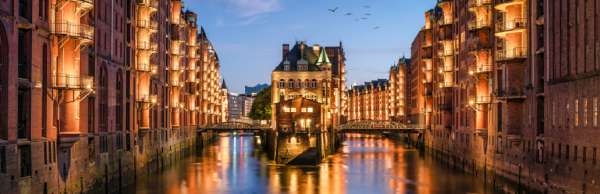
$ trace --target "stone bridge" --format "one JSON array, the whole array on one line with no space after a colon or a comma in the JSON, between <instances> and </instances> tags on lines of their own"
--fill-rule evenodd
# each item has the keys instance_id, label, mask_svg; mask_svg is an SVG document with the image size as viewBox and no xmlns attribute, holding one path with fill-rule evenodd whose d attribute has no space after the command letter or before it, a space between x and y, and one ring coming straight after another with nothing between
<instances>
[{"instance_id":1,"label":"stone bridge","mask_svg":"<svg viewBox=\"0 0 600 194\"><path fill-rule=\"evenodd\" d=\"M252 132L269 130L272 128L268 125L264 125L252 123L240 122L223 122L221 123L220 123L208 125L204 127L200 127L199 130L204 130L220 132L227 132L240 131L245 132L243 131Z\"/></svg>"}]
</instances>

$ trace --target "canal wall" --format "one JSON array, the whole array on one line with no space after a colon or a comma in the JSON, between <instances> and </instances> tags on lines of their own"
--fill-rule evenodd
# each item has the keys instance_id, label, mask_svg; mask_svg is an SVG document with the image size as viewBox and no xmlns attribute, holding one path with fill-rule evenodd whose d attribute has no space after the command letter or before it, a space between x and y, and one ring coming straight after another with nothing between
<instances>
[{"instance_id":1,"label":"canal wall","mask_svg":"<svg viewBox=\"0 0 600 194\"><path fill-rule=\"evenodd\" d=\"M169 166L197 150L202 149L213 140L216 135L211 132L201 132L197 133L195 128L184 128L180 129L159 129L140 131L138 137L135 137L131 144L127 144L115 133L98 134L78 138L70 147L62 147L58 144L56 150L42 142L32 144L31 158L39 158L47 164L33 164L32 177L17 177L6 174L0 173L0 188L8 188L0 193L111 193L118 192L126 185L133 184L137 177L149 175ZM8 161L7 172L19 174L18 156L17 149L8 147L9 154L14 152L14 157L6 157L14 161Z\"/></svg>"},{"instance_id":2,"label":"canal wall","mask_svg":"<svg viewBox=\"0 0 600 194\"><path fill-rule=\"evenodd\" d=\"M587 163L573 165L572 161L554 160L540 160L534 155L535 151L526 144L517 141L505 142L495 142L501 144L496 146L488 145L491 141L486 142L475 138L470 141L459 138L452 140L452 135L445 140L441 140L444 136L433 141L431 136L426 136L425 144L423 148L426 155L430 155L436 160L445 163L448 167L458 169L477 177L498 188L509 188L504 185L513 185L524 193L594 193L600 191L600 186L597 182L596 178L600 176L600 169L589 157ZM482 150L480 152L476 151L478 149Z\"/></svg>"}]
</instances>

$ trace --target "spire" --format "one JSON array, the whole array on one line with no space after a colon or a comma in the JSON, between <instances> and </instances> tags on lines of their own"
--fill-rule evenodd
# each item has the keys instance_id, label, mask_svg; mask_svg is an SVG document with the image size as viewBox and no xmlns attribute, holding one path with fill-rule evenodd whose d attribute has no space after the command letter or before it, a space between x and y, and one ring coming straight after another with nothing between
<instances>
[{"instance_id":1,"label":"spire","mask_svg":"<svg viewBox=\"0 0 600 194\"><path fill-rule=\"evenodd\" d=\"M321 48L321 52L318 59L316 63L317 66L319 66L323 64L331 64L328 56L325 50L327 50L323 48L322 50Z\"/></svg>"},{"instance_id":2,"label":"spire","mask_svg":"<svg viewBox=\"0 0 600 194\"><path fill-rule=\"evenodd\" d=\"M221 89L223 89L227 90L228 89L226 84L225 79L222 80Z\"/></svg>"}]
</instances>

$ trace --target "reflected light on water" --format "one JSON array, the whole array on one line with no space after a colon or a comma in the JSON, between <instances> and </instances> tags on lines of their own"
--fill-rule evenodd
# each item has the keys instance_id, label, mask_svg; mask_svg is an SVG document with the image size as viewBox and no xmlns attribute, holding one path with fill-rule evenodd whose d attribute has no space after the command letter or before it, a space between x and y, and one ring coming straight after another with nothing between
<instances>
[{"instance_id":1,"label":"reflected light on water","mask_svg":"<svg viewBox=\"0 0 600 194\"><path fill-rule=\"evenodd\" d=\"M138 184L129 188L130 193L182 193L187 194L222 193L280 193L303 194L356 193L422 193L426 194L437 193L484 193L483 184L468 176L442 167L438 163L426 158L416 150L407 148L403 145L391 140L379 136L367 135L351 135L347 136L343 146L338 153L328 158L321 165L313 166L290 167L273 164L257 147L255 143L260 141L253 136L221 135L215 144L209 146L202 152L185 160L156 176L151 178L141 178Z\"/></svg>"}]
</instances>

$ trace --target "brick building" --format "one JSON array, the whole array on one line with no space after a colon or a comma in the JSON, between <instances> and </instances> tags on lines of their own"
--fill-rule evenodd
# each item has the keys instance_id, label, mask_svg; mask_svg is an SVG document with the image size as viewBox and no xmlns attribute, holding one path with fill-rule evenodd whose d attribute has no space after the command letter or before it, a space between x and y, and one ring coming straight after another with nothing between
<instances>
[{"instance_id":1,"label":"brick building","mask_svg":"<svg viewBox=\"0 0 600 194\"><path fill-rule=\"evenodd\" d=\"M221 88L218 58L203 30L196 23L196 14L182 10L182 2L178 0L165 1L151 0L128 1L120 0L111 1L33 0L9 0L0 2L0 94L6 97L0 100L0 108L3 115L0 119L0 188L5 188L7 193L29 192L34 193L82 192L94 188L118 189L99 186L113 184L125 184L132 181L131 175L148 171L150 162L162 165L171 157L190 146L196 135L195 127L225 120L223 107L227 100Z\"/></svg>"},{"instance_id":2,"label":"brick building","mask_svg":"<svg viewBox=\"0 0 600 194\"><path fill-rule=\"evenodd\" d=\"M362 85L353 86L352 89L347 92L348 99L347 103L348 109L348 121L364 121L368 120L373 121L389 121L390 119L391 106L389 106L389 87L389 80L385 79L380 79L367 82Z\"/></svg>"},{"instance_id":3,"label":"brick building","mask_svg":"<svg viewBox=\"0 0 600 194\"><path fill-rule=\"evenodd\" d=\"M592 138L598 129L597 122L598 118L597 87L599 63L599 41L597 37L600 3L593 1L509 0L439 0L435 8L425 13L425 23L412 45L413 67L422 66L423 71L413 70L410 88L414 91L409 98L418 103L423 102L423 108L410 109L409 115L424 115L422 120L417 116L411 116L412 120L424 126L426 146L444 155L451 156L448 160L458 166L474 166L477 171L488 171L539 190L554 192L578 192L595 191L599 188L593 177L597 177L597 148L600 142Z\"/></svg>"}]
</instances>

